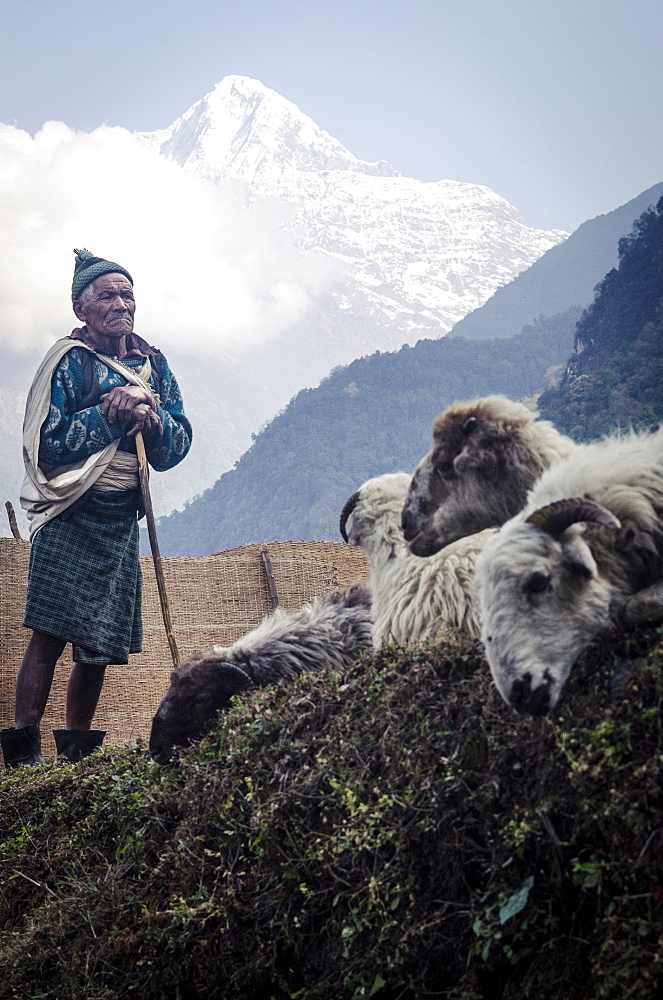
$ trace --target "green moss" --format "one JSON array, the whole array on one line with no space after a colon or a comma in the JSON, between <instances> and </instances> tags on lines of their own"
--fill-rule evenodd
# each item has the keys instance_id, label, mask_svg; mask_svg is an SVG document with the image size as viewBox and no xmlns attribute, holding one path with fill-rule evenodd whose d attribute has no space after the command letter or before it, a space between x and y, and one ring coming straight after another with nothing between
<instances>
[{"instance_id":1,"label":"green moss","mask_svg":"<svg viewBox=\"0 0 663 1000\"><path fill-rule=\"evenodd\" d=\"M654 632L621 637L594 647L575 671L564 700L550 719L517 718L499 701L476 645L451 638L416 652L389 647L340 674L312 675L244 697L200 744L183 754L178 766L158 769L144 753L107 750L71 768L62 765L10 774L0 779L4 810L0 822L0 999L85 996L87 1000L235 998L446 998L450 1000L566 1000L570 997L654 999L663 983L661 935L663 899L661 764L662 636ZM611 674L624 658L636 663L627 681L611 696Z\"/></svg>"}]
</instances>

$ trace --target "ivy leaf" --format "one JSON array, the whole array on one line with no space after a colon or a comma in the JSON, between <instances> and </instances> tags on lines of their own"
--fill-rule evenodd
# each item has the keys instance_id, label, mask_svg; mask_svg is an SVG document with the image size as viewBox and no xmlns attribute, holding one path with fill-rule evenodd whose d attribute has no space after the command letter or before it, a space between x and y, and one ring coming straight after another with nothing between
<instances>
[{"instance_id":1,"label":"ivy leaf","mask_svg":"<svg viewBox=\"0 0 663 1000\"><path fill-rule=\"evenodd\" d=\"M534 882L534 877L531 876L526 879L518 890L511 896L507 900L500 908L499 913L499 920L501 925L517 914L522 911L526 904Z\"/></svg>"},{"instance_id":2,"label":"ivy leaf","mask_svg":"<svg viewBox=\"0 0 663 1000\"><path fill-rule=\"evenodd\" d=\"M377 973L368 995L370 997L372 997L387 984L379 973Z\"/></svg>"}]
</instances>

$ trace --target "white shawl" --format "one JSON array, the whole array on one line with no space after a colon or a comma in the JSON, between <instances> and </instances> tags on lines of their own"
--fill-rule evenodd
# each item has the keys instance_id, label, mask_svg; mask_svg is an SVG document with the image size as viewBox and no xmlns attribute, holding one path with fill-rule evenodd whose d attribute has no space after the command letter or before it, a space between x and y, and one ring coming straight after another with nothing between
<instances>
[{"instance_id":1,"label":"white shawl","mask_svg":"<svg viewBox=\"0 0 663 1000\"><path fill-rule=\"evenodd\" d=\"M52 377L62 358L72 347L82 347L98 357L97 353L80 340L61 337L48 351L36 373L27 398L23 432L23 454L25 469L20 501L28 519L30 538L45 524L71 506L106 470L114 457L118 447L119 439L113 441L101 450L77 462L58 467L50 477L40 469L38 462L41 429L50 412ZM103 362L121 373L130 382L145 388L149 367L149 358L141 373L135 373L125 366L105 356L100 356Z\"/></svg>"}]
</instances>

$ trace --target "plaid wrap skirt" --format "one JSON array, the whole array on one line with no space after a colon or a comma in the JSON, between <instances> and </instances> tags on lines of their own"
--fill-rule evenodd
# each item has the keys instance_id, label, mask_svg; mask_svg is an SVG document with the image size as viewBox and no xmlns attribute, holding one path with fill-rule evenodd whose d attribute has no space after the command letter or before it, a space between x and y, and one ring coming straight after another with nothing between
<instances>
[{"instance_id":1,"label":"plaid wrap skirt","mask_svg":"<svg viewBox=\"0 0 663 1000\"><path fill-rule=\"evenodd\" d=\"M142 578L139 560L139 538L137 514L140 490L113 492L91 489L68 509L48 523L36 534L31 547L24 625L72 643L74 661L99 665L126 664L130 653L140 653L142 646L141 594Z\"/></svg>"}]
</instances>

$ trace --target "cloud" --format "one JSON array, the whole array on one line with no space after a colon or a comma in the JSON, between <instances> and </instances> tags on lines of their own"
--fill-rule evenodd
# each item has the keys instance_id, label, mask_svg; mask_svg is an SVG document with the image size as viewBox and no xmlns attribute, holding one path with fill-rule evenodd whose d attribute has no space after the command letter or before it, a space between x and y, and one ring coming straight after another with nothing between
<instances>
[{"instance_id":1,"label":"cloud","mask_svg":"<svg viewBox=\"0 0 663 1000\"><path fill-rule=\"evenodd\" d=\"M14 127L0 124L0 250L4 264L0 272L0 346L16 353L44 347L76 326L69 299L74 260L72 248L85 246L98 255L120 262L134 276L137 304L136 330L159 347L232 354L245 346L257 346L297 323L338 276L337 264L322 254L302 254L295 245L289 206L275 202L247 203L240 187L222 186L187 174L177 164L165 160L128 130L105 126L88 133L75 132L60 122L48 122L34 137Z\"/></svg>"}]
</instances>

